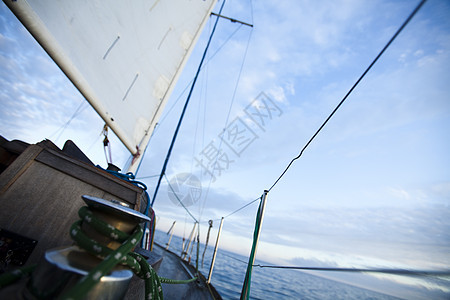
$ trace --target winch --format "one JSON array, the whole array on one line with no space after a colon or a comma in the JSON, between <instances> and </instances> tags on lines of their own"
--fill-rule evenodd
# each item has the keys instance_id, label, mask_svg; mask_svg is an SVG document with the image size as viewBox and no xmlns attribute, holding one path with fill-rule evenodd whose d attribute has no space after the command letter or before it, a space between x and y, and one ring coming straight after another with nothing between
<instances>
[{"instance_id":1,"label":"winch","mask_svg":"<svg viewBox=\"0 0 450 300\"><path fill-rule=\"evenodd\" d=\"M80 209L79 214L82 219L75 223L69 231L76 242L76 245L47 250L44 256L38 264L28 281L22 281L3 289L0 294L1 298L8 299L48 299L63 298L74 293L74 289L88 289L82 298L89 299L106 299L111 300L122 299L126 293L133 274L136 270L131 271L127 259L135 260L136 256L131 257L127 254L138 243L142 236L141 223L150 221L150 218L119 203L85 195L81 197L87 206ZM100 268L102 264L106 266L108 260L116 260L109 264L112 268ZM116 264L117 260L129 266ZM103 269L91 274L95 268ZM97 281L91 284L85 283L90 280ZM129 244L125 250L124 245Z\"/></svg>"}]
</instances>

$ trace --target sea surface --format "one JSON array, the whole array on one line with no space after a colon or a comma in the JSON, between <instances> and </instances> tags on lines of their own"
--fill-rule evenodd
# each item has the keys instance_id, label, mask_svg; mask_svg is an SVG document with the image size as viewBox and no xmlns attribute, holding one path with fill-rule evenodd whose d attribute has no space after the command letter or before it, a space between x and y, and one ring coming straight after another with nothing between
<instances>
[{"instance_id":1,"label":"sea surface","mask_svg":"<svg viewBox=\"0 0 450 300\"><path fill-rule=\"evenodd\" d=\"M330 299L381 299L385 300L400 299L395 297L346 284L294 270L284 269L274 269L254 267L252 275L250 294L250 299L319 299L323 300ZM224 299L239 299L247 267L248 258L219 248L213 270L211 283ZM215 241L215 237L211 237L209 242L202 267L201 262L205 245L201 244L199 251L199 268L203 275L208 276ZM176 254L181 254L182 244L182 238L178 237L174 235L171 241L169 249ZM160 231L156 231L155 240L159 245L166 245L170 237L165 233ZM195 259L197 256L197 246L191 247L192 252L188 251L192 255L191 264L195 265ZM256 261L256 263L264 264L266 263Z\"/></svg>"}]
</instances>

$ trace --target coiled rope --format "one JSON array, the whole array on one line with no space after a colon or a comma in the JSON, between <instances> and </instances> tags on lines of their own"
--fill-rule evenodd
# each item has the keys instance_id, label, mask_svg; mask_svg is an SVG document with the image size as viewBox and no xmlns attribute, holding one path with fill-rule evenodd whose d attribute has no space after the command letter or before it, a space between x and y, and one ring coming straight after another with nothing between
<instances>
[{"instance_id":1,"label":"coiled rope","mask_svg":"<svg viewBox=\"0 0 450 300\"><path fill-rule=\"evenodd\" d=\"M144 257L137 253L131 252L139 242L143 235L143 228L138 224L132 234L128 234L97 218L88 207L84 206L77 212L81 219L72 224L70 231L70 235L77 245L93 255L103 260L66 293L58 299L83 299L96 284L100 281L101 277L107 274L118 264L126 265L139 277L145 281L145 299L163 299L161 283L176 284L185 284L196 280L197 277L186 280L174 280L158 276L152 267L148 263ZM122 244L115 250L101 244L87 236L81 227L84 221L92 228L101 234ZM30 275L36 265L33 265L0 275L0 289L23 277Z\"/></svg>"},{"instance_id":2,"label":"coiled rope","mask_svg":"<svg viewBox=\"0 0 450 300\"><path fill-rule=\"evenodd\" d=\"M100 281L101 277L107 274L119 263L128 265L136 275L145 280L145 294L146 298L159 299L163 299L161 285L158 277L155 272L142 256L136 253L129 253L138 243L143 235L143 230L141 226L137 225L132 234L129 235L100 220L95 218L92 213L87 207L82 207L79 212L79 216L83 219L77 221L71 226L70 233L73 240L82 248L88 252L96 256L105 259L94 268L63 296L60 299L81 299ZM102 245L96 241L91 239L82 231L81 226L82 222L86 222L97 231L116 241L122 242L121 246L114 250Z\"/></svg>"},{"instance_id":3,"label":"coiled rope","mask_svg":"<svg viewBox=\"0 0 450 300\"><path fill-rule=\"evenodd\" d=\"M129 266L136 275L145 281L145 299L163 299L161 283L176 284L182 284L191 282L197 279L196 277L186 280L175 280L157 276L155 271L141 255L130 251L138 244L143 234L143 228L138 225L130 236L107 223L95 217L91 211L86 207L82 207L79 211L80 220L76 221L72 226L70 230L70 234L73 240L83 249L96 256L104 259L98 266L93 269L72 288L62 299L82 299L99 280L103 276L111 271L113 267L119 263ZM99 233L123 244L115 250L102 245L86 236L81 227L82 222L86 222Z\"/></svg>"}]
</instances>

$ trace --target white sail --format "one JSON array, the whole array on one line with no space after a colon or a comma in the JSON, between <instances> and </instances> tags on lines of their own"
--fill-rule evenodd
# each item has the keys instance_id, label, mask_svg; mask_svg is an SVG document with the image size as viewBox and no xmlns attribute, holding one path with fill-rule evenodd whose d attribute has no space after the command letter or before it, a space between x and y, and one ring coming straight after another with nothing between
<instances>
[{"instance_id":1,"label":"white sail","mask_svg":"<svg viewBox=\"0 0 450 300\"><path fill-rule=\"evenodd\" d=\"M63 0L57 1L53 0L19 1L4 1L54 60L133 155L138 155L145 147L165 104L202 28L207 20L216 0L163 0L143 1L95 0L83 1Z\"/></svg>"}]
</instances>

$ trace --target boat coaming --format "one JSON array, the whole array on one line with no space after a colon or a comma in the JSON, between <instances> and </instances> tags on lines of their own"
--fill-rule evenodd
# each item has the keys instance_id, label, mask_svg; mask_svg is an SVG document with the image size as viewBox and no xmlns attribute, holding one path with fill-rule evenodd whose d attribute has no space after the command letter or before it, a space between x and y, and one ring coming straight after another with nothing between
<instances>
[{"instance_id":1,"label":"boat coaming","mask_svg":"<svg viewBox=\"0 0 450 300\"><path fill-rule=\"evenodd\" d=\"M69 235L70 225L78 219L77 211L84 205L80 195L87 194L102 198L110 199L141 212L145 211L147 200L142 189L127 181L119 178L93 165L70 141L64 152L47 140L31 146L19 141L8 142L1 137L0 150L0 161L4 169L0 174L0 227L21 237L25 237L37 242L34 249L22 249L16 247L14 251L19 256L26 252L27 257L22 257L20 266L25 267L38 263L49 249L64 246L70 246L73 242ZM159 269L159 275L171 279L183 280L191 278L196 272L194 268L175 254L157 245L152 252L141 249L136 251L142 254L155 269ZM216 290L206 282L204 276L199 273L197 280L188 284L163 284L164 299L222 299ZM124 299L138 299L144 297L144 282L135 275ZM10 271L18 267L11 263L5 270ZM24 280L15 287L24 288ZM23 248L28 246L22 243Z\"/></svg>"}]
</instances>

